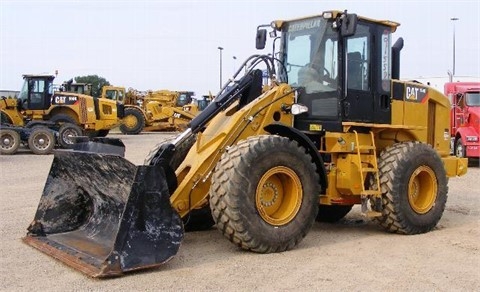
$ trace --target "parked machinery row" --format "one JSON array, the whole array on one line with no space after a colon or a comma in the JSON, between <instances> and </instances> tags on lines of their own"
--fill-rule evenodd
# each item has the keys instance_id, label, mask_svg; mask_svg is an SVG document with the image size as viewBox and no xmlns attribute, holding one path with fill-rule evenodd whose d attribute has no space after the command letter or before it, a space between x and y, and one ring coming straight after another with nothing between
<instances>
[{"instance_id":1,"label":"parked machinery row","mask_svg":"<svg viewBox=\"0 0 480 292\"><path fill-rule=\"evenodd\" d=\"M101 137L106 136L111 129L119 125L119 119L123 117L123 105L114 101L103 98L95 98L89 95L75 91L66 91L54 90L53 81L55 77L51 75L23 75L24 82L17 99L2 97L0 108L2 118L0 144L1 153L6 154L15 153L20 145L28 140L33 128L45 127L50 131L44 131L37 142L44 145L42 153L50 152L56 141L62 148L71 148L74 142L72 137L77 136ZM48 133L54 133L53 141L46 140ZM41 151L37 148L36 153Z\"/></svg>"}]
</instances>

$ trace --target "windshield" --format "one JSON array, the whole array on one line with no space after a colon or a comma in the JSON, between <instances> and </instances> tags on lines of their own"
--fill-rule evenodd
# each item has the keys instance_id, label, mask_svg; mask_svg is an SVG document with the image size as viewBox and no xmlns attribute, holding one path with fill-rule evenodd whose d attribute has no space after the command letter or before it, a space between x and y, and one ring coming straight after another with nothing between
<instances>
[{"instance_id":1,"label":"windshield","mask_svg":"<svg viewBox=\"0 0 480 292\"><path fill-rule=\"evenodd\" d=\"M288 23L283 33L283 46L284 50L283 60L284 62L289 84L295 87L301 86L306 88L307 93L328 91L332 91L336 89L336 82L338 71L338 34L333 31L331 24L326 20L320 17L311 18L295 21Z\"/></svg>"},{"instance_id":2,"label":"windshield","mask_svg":"<svg viewBox=\"0 0 480 292\"><path fill-rule=\"evenodd\" d=\"M18 99L25 100L27 99L28 93L28 81L26 80L24 80L24 82L22 86L22 88L18 96Z\"/></svg>"},{"instance_id":3,"label":"windshield","mask_svg":"<svg viewBox=\"0 0 480 292\"><path fill-rule=\"evenodd\" d=\"M480 106L480 93L466 93L466 104L469 106Z\"/></svg>"}]
</instances>

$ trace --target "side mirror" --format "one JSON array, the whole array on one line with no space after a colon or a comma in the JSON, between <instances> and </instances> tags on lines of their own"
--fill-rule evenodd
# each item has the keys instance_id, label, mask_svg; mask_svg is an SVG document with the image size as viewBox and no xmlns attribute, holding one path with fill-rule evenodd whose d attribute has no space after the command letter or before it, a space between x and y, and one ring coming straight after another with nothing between
<instances>
[{"instance_id":1,"label":"side mirror","mask_svg":"<svg viewBox=\"0 0 480 292\"><path fill-rule=\"evenodd\" d=\"M356 14L344 14L345 18L343 18L340 29L341 29L341 34L344 38L345 37L351 36L355 34L358 20L358 18Z\"/></svg>"},{"instance_id":2,"label":"side mirror","mask_svg":"<svg viewBox=\"0 0 480 292\"><path fill-rule=\"evenodd\" d=\"M258 49L260 50L265 48L266 42L267 30L265 29L257 29L256 38L256 49Z\"/></svg>"}]
</instances>

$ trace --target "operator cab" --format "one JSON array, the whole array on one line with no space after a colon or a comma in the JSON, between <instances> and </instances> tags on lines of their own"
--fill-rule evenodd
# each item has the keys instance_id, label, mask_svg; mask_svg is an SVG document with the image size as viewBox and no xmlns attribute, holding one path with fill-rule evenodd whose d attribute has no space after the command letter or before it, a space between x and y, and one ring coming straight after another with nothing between
<instances>
[{"instance_id":1,"label":"operator cab","mask_svg":"<svg viewBox=\"0 0 480 292\"><path fill-rule=\"evenodd\" d=\"M308 112L295 117L295 128L305 132L332 131L342 131L342 126L345 122L368 123L390 123L391 110L390 106L392 69L391 35L399 24L388 21L376 21L337 11L323 13L322 15L288 21L274 21L271 26L275 29L274 34L279 30L281 42L279 57L281 64L277 67L279 79L297 89L298 97L297 102L308 107ZM265 32L257 34L257 42L264 38Z\"/></svg>"},{"instance_id":2,"label":"operator cab","mask_svg":"<svg viewBox=\"0 0 480 292\"><path fill-rule=\"evenodd\" d=\"M23 75L24 81L22 88L18 96L18 104L19 110L41 110L48 109L51 104L51 99L53 95L53 81L55 77L51 75Z\"/></svg>"},{"instance_id":3,"label":"operator cab","mask_svg":"<svg viewBox=\"0 0 480 292\"><path fill-rule=\"evenodd\" d=\"M87 95L91 96L92 94L92 84L88 83L73 83L73 79L69 79L71 80L64 82L60 88L60 91L62 91L74 93Z\"/></svg>"},{"instance_id":4,"label":"operator cab","mask_svg":"<svg viewBox=\"0 0 480 292\"><path fill-rule=\"evenodd\" d=\"M188 104L191 104L192 102L192 97L194 94L194 92L184 91L186 92L181 91L183 92L179 92L179 95L176 102L176 106L178 107L182 107Z\"/></svg>"}]
</instances>

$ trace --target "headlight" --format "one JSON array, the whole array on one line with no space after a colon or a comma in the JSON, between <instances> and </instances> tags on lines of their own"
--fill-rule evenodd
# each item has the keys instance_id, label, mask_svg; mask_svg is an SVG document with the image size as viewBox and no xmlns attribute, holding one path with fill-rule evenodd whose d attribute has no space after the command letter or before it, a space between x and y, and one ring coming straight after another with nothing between
<instances>
[{"instance_id":1,"label":"headlight","mask_svg":"<svg viewBox=\"0 0 480 292\"><path fill-rule=\"evenodd\" d=\"M478 140L478 136L466 136L466 141L469 142L477 142Z\"/></svg>"},{"instance_id":2,"label":"headlight","mask_svg":"<svg viewBox=\"0 0 480 292\"><path fill-rule=\"evenodd\" d=\"M333 13L329 11L325 11L327 12L323 12L322 17L325 19L329 19L333 18Z\"/></svg>"},{"instance_id":3,"label":"headlight","mask_svg":"<svg viewBox=\"0 0 480 292\"><path fill-rule=\"evenodd\" d=\"M300 104L293 104L291 107L291 113L294 115L298 115L303 113L308 112L308 107L304 105Z\"/></svg>"}]
</instances>

